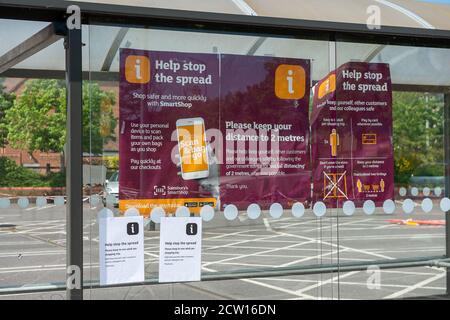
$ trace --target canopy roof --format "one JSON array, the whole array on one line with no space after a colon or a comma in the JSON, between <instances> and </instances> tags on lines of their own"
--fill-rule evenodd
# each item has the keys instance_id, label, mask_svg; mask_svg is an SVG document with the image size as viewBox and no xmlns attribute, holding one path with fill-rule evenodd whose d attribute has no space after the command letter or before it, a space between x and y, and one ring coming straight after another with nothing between
<instances>
[{"instance_id":1,"label":"canopy roof","mask_svg":"<svg viewBox=\"0 0 450 320\"><path fill-rule=\"evenodd\" d=\"M227 34L174 31L154 29L126 28L111 26L84 26L83 27L83 41L86 45L83 49L83 70L93 72L118 73L118 49L124 47L151 50L242 54L265 55L312 59L312 80L320 80L334 67L349 61L383 62L390 64L394 83L413 85L450 86L450 49L389 46L374 44L336 43L336 61L330 57L331 44L326 41L276 38ZM367 6L378 5L381 10L381 21L383 25L389 25L418 28L434 28L450 30L450 5L401 0L279 0L275 1L263 0L170 0L130 0L125 5L250 15L259 15L323 21L336 21L358 23L365 23ZM0 19L0 57L40 30L45 28L50 23ZM64 71L64 51L62 38L42 50L15 65L15 69ZM114 0L83 0L75 2L91 2L123 5L124 1ZM15 74L7 71L7 75Z\"/></svg>"},{"instance_id":2,"label":"canopy roof","mask_svg":"<svg viewBox=\"0 0 450 320\"><path fill-rule=\"evenodd\" d=\"M385 26L396 26L422 28L432 28L450 30L450 6L445 4L433 3L410 0L275 0L188 0L126 0L78 0L77 2L84 2L134 6L209 12L236 14L244 14L273 17L299 19L319 21L327 21L366 24L368 7L375 5L379 6L381 17L381 24Z\"/></svg>"}]
</instances>

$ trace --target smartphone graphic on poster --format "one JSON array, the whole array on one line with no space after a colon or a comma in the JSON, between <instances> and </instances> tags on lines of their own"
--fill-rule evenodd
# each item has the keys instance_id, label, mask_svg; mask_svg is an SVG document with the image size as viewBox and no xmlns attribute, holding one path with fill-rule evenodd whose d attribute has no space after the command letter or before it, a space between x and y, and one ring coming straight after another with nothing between
<instances>
[{"instance_id":1,"label":"smartphone graphic on poster","mask_svg":"<svg viewBox=\"0 0 450 320\"><path fill-rule=\"evenodd\" d=\"M178 148L180 157L182 178L185 180L190 180L208 177L209 173L209 168L204 120L200 117L196 118L179 119L176 123L178 144Z\"/></svg>"}]
</instances>

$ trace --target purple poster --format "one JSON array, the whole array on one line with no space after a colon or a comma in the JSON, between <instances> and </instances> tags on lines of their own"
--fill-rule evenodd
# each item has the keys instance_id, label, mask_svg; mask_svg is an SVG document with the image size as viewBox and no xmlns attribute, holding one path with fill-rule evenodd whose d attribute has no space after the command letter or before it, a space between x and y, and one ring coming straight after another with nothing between
<instances>
[{"instance_id":1,"label":"purple poster","mask_svg":"<svg viewBox=\"0 0 450 320\"><path fill-rule=\"evenodd\" d=\"M194 54L121 49L120 54L120 140L119 210L123 211L130 207L138 208L142 214L149 214L153 207L161 207L167 212L173 213L179 206L185 206L198 213L201 207L207 204L215 207L217 198L217 188L213 188L210 183L212 166L208 161L208 133L210 128L218 128L219 98L219 64L217 54Z\"/></svg>"},{"instance_id":2,"label":"purple poster","mask_svg":"<svg viewBox=\"0 0 450 320\"><path fill-rule=\"evenodd\" d=\"M266 57L149 51L122 49L120 53L120 143L119 208L122 212L131 207L138 208L142 214L149 214L154 207L161 207L167 212L173 213L180 206L188 207L192 213L199 213L202 206L223 207L228 204L234 204L240 209L246 209L249 204L255 203L266 209L275 202L287 208L295 202L309 203L311 197L310 188L309 137L308 112L310 89L310 66L307 60Z\"/></svg>"},{"instance_id":3,"label":"purple poster","mask_svg":"<svg viewBox=\"0 0 450 320\"><path fill-rule=\"evenodd\" d=\"M341 206L346 200L353 200L358 207L368 200L372 200L376 206L381 206L386 199L393 199L394 192L393 173L392 120L392 91L389 64L352 62L343 65L315 85L313 107L311 118L311 145L313 176L313 202L322 201L329 207Z\"/></svg>"},{"instance_id":4,"label":"purple poster","mask_svg":"<svg viewBox=\"0 0 450 320\"><path fill-rule=\"evenodd\" d=\"M277 203L286 208L290 208L294 202L301 202L307 205L311 197L310 193L309 126L310 69L309 60L267 57L228 55L222 55L221 64L220 126L225 137L224 154L225 162L221 169L220 192L222 205L233 204L240 209L245 209L254 202L264 209L268 209L272 203Z\"/></svg>"}]
</instances>

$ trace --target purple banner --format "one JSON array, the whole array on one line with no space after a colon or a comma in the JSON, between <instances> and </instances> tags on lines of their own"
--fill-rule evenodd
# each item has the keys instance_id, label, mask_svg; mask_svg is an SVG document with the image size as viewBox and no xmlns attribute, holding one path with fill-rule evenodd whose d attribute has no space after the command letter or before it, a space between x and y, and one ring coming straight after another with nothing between
<instances>
[{"instance_id":1,"label":"purple banner","mask_svg":"<svg viewBox=\"0 0 450 320\"><path fill-rule=\"evenodd\" d=\"M266 57L149 51L120 49L120 144L119 207L121 211L134 206L146 215L155 207L162 207L167 212L173 212L180 206L188 206L191 212L198 213L203 206L208 204L214 207L233 204L245 210L249 204L256 203L266 210L275 201L288 208L295 202L310 203L310 190L309 137L308 112L310 89L310 68L308 60Z\"/></svg>"},{"instance_id":2,"label":"purple banner","mask_svg":"<svg viewBox=\"0 0 450 320\"><path fill-rule=\"evenodd\" d=\"M376 206L381 206L385 200L394 198L394 178L392 136L392 91L389 64L350 62L340 67L314 86L314 96L311 120L311 145L313 176L313 202L324 201L328 207L342 206L343 202L350 200L354 201L357 206L361 206L366 200L372 200Z\"/></svg>"},{"instance_id":3,"label":"purple banner","mask_svg":"<svg viewBox=\"0 0 450 320\"><path fill-rule=\"evenodd\" d=\"M194 54L120 49L120 144L119 207L122 212L129 207L136 207L144 214L148 214L153 207L163 207L166 212L174 212L176 208L183 205L192 208L192 212L198 212L201 206L207 204L214 206L217 197L204 179L194 179L190 172L197 172L195 167L202 168L202 164L196 165L187 163L183 164L178 150L179 130L187 133L191 129L199 132L193 139L183 141L187 146L194 141L198 144L192 146L192 150L205 147L204 142L209 128L218 128L219 66L217 55L209 54ZM192 119L202 119L196 122Z\"/></svg>"},{"instance_id":4,"label":"purple banner","mask_svg":"<svg viewBox=\"0 0 450 320\"><path fill-rule=\"evenodd\" d=\"M221 171L220 189L222 205L235 204L240 209L246 209L249 204L256 203L264 209L268 209L272 203L279 203L286 208L290 208L294 202L301 202L308 206L310 199L309 128L308 122L310 87L310 69L309 60L231 55L222 55L221 68L220 122L222 131L225 136L225 161Z\"/></svg>"}]
</instances>

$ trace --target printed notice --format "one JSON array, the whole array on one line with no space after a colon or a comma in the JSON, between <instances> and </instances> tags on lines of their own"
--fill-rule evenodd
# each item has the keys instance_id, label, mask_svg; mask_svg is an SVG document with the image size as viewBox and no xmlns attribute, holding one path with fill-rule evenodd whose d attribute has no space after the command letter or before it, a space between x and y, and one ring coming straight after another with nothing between
<instances>
[{"instance_id":1,"label":"printed notice","mask_svg":"<svg viewBox=\"0 0 450 320\"><path fill-rule=\"evenodd\" d=\"M99 250L100 272L100 284L105 285L125 283L141 282L145 280L144 269L144 255L143 216L129 216L127 217L120 217L102 218L99 222L99 238L100 246Z\"/></svg>"},{"instance_id":2,"label":"printed notice","mask_svg":"<svg viewBox=\"0 0 450 320\"><path fill-rule=\"evenodd\" d=\"M235 204L239 210L246 210L250 204L257 202L264 211L276 202L289 209L294 202L300 202L307 206L310 201L311 194L309 189L311 173L310 168L309 124L310 74L310 60L275 57L221 55L220 123L224 142L224 163L221 167L220 182L220 197L222 208L229 204Z\"/></svg>"},{"instance_id":3,"label":"printed notice","mask_svg":"<svg viewBox=\"0 0 450 320\"><path fill-rule=\"evenodd\" d=\"M385 200L393 198L394 189L393 172L392 117L392 92L389 65L378 63L351 62L343 65L329 75L315 86L311 124L312 136L313 181L314 185L313 201L324 201L328 207L335 207L342 204L348 200L354 201L357 206L362 206L365 201L370 200L374 202L376 206L381 206Z\"/></svg>"},{"instance_id":4,"label":"printed notice","mask_svg":"<svg viewBox=\"0 0 450 320\"><path fill-rule=\"evenodd\" d=\"M311 201L310 182L311 176L309 134L310 60L276 57L155 51L121 48L120 53L120 89L119 93L120 117L119 211L123 212L130 208L137 208L142 215L149 215L154 208L161 207L166 213L174 214L179 206L188 207L191 213L198 215L203 206L208 205L217 209L233 204L243 211L255 201L266 211L274 201L289 209L296 201L308 206Z\"/></svg>"},{"instance_id":5,"label":"printed notice","mask_svg":"<svg viewBox=\"0 0 450 320\"><path fill-rule=\"evenodd\" d=\"M198 217L162 217L160 227L160 250L159 273L159 282L171 282L194 281L200 281L201 277L201 249L202 219Z\"/></svg>"},{"instance_id":6,"label":"printed notice","mask_svg":"<svg viewBox=\"0 0 450 320\"><path fill-rule=\"evenodd\" d=\"M120 147L119 208L122 213L129 208L137 208L142 215L149 215L153 208L160 207L167 213L174 213L178 207L185 206L198 215L203 205L216 206L218 195L217 166L212 165L215 155L206 152L213 149L207 143L208 135L219 127L219 60L217 54L188 53L138 50L124 48L120 50Z\"/></svg>"}]
</instances>

